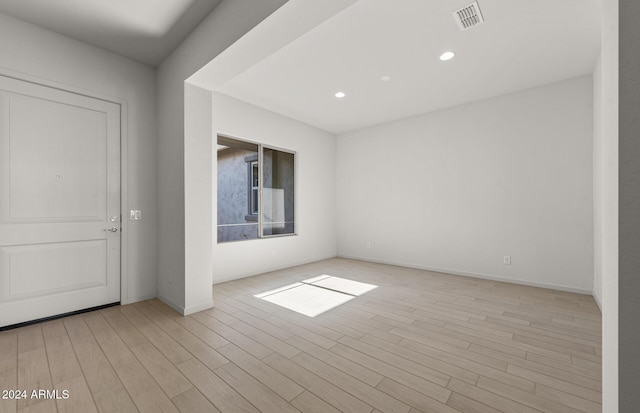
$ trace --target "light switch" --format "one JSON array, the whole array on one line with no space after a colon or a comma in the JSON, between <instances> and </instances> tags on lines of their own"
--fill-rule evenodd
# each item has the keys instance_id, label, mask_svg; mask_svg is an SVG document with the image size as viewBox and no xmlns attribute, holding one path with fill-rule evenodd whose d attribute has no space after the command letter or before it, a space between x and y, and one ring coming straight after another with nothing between
<instances>
[{"instance_id":1,"label":"light switch","mask_svg":"<svg viewBox=\"0 0 640 413\"><path fill-rule=\"evenodd\" d=\"M140 220L142 219L142 215L141 210L130 210L130 220Z\"/></svg>"}]
</instances>

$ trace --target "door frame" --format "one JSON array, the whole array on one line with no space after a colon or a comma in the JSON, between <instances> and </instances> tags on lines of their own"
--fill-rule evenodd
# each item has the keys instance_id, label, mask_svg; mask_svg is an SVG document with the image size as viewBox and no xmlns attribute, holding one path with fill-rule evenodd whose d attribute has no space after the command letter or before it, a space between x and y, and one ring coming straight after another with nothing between
<instances>
[{"instance_id":1,"label":"door frame","mask_svg":"<svg viewBox=\"0 0 640 413\"><path fill-rule=\"evenodd\" d=\"M121 229L120 234L120 303L123 305L135 302L135 300L129 300L128 295L128 217L125 213L128 202L127 196L128 192L128 117L128 102L124 99L50 80L11 70L4 67L0 66L0 76L9 78L84 96L95 99L106 101L120 106L120 209L121 221L120 225Z\"/></svg>"}]
</instances>

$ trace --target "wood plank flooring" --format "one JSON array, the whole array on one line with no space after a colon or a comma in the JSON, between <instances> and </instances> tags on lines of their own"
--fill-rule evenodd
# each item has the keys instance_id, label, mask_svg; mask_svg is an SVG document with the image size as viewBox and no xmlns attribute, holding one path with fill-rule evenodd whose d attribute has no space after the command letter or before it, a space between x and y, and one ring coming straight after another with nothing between
<instances>
[{"instance_id":1,"label":"wood plank flooring","mask_svg":"<svg viewBox=\"0 0 640 413\"><path fill-rule=\"evenodd\" d=\"M601 315L592 297L588 296L345 259L335 258L213 286L215 308L184 318L157 300L106 309L0 333L0 390L68 389L69 399L0 400L0 412L230 412L295 412L326 413L337 412L548 413L601 412ZM375 285L379 287L313 319L253 297L259 293L321 274L328 274Z\"/></svg>"}]
</instances>

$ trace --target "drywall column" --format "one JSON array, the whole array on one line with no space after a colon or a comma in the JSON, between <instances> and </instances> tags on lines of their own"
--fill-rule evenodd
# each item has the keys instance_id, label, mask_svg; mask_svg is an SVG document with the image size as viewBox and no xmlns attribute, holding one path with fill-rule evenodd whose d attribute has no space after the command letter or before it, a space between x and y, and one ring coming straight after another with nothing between
<instances>
[{"instance_id":1,"label":"drywall column","mask_svg":"<svg viewBox=\"0 0 640 413\"><path fill-rule=\"evenodd\" d=\"M190 296L193 291L211 291L211 274L186 272L185 261L185 230L185 179L184 161L185 151L184 114L185 80L219 54L283 4L287 0L223 0L159 67L157 88L158 94L159 166L158 170L159 238L158 254L159 258L157 289L159 298L183 314L194 309L203 308L211 304L211 298L200 303L201 295Z\"/></svg>"},{"instance_id":2,"label":"drywall column","mask_svg":"<svg viewBox=\"0 0 640 413\"><path fill-rule=\"evenodd\" d=\"M594 253L599 260L595 269L596 277L594 291L601 287L601 305L603 324L602 332L603 342L602 370L603 388L603 413L618 413L618 224L619 220L618 215L618 0L601 0L602 14L602 25L600 65L593 77L599 77L600 91L599 96L600 102L596 104L594 116L599 116L600 129L594 132L594 197L594 212L600 233L597 228L594 233L597 251Z\"/></svg>"},{"instance_id":3,"label":"drywall column","mask_svg":"<svg viewBox=\"0 0 640 413\"><path fill-rule=\"evenodd\" d=\"M211 188L214 163L212 159L213 147L212 143L214 139L212 129L212 92L187 83L185 87L185 130L184 134L185 162L185 177L190 178L185 180L185 204L188 208L189 213L185 215L185 240L198 240L185 245L185 273L188 278L185 284L185 303L184 314L189 314L209 308L213 306L211 286L213 267L212 255L213 245L213 238L210 231L213 226L213 208L211 192L202 189Z\"/></svg>"},{"instance_id":4,"label":"drywall column","mask_svg":"<svg viewBox=\"0 0 640 413\"><path fill-rule=\"evenodd\" d=\"M594 282L593 295L601 311L602 311L603 257L604 253L603 248L603 236L605 231L604 224L604 211L606 207L605 198L603 195L604 187L604 140L602 120L603 120L602 77L602 54L601 54L594 68L593 77L593 163L593 216L594 260Z\"/></svg>"},{"instance_id":5,"label":"drywall column","mask_svg":"<svg viewBox=\"0 0 640 413\"><path fill-rule=\"evenodd\" d=\"M619 182L619 411L624 413L629 412L637 412L640 405L640 394L638 390L640 383L640 323L638 317L640 310L638 295L640 291L640 118L640 51L640 28L637 23L640 16L640 3L636 0L620 0L619 20Z\"/></svg>"}]
</instances>

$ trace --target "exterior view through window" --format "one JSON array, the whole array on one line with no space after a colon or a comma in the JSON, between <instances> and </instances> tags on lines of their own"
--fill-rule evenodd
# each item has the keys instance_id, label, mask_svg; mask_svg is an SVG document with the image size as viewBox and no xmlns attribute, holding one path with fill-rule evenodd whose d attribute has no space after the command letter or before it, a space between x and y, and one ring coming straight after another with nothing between
<instances>
[{"instance_id":1,"label":"exterior view through window","mask_svg":"<svg viewBox=\"0 0 640 413\"><path fill-rule=\"evenodd\" d=\"M295 234L294 215L294 195L295 153L265 146L219 135L217 139L217 198L218 224L217 239L219 243Z\"/></svg>"}]
</instances>

